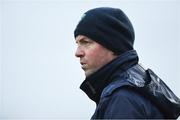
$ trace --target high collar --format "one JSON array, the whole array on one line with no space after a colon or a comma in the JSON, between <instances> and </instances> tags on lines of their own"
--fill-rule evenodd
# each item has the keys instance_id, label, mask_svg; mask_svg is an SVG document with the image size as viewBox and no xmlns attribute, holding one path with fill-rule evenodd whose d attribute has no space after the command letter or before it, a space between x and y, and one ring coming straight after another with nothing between
<instances>
[{"instance_id":1,"label":"high collar","mask_svg":"<svg viewBox=\"0 0 180 120\"><path fill-rule=\"evenodd\" d=\"M114 75L118 73L119 74L131 67L138 63L138 58L137 54L135 50L130 50L132 51L128 51L120 55L116 58L107 64L91 75L87 77L86 78L82 84L81 83L80 89L81 89L86 93L89 98L96 102L97 105L99 102L100 97L103 90L107 85L113 81L113 79Z\"/></svg>"}]
</instances>

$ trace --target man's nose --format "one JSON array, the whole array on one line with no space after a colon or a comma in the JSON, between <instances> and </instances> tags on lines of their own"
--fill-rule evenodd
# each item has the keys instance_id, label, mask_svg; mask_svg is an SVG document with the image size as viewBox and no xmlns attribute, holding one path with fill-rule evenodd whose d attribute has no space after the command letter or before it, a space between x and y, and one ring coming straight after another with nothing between
<instances>
[{"instance_id":1,"label":"man's nose","mask_svg":"<svg viewBox=\"0 0 180 120\"><path fill-rule=\"evenodd\" d=\"M77 47L75 54L76 57L80 57L84 56L84 52L81 47Z\"/></svg>"}]
</instances>

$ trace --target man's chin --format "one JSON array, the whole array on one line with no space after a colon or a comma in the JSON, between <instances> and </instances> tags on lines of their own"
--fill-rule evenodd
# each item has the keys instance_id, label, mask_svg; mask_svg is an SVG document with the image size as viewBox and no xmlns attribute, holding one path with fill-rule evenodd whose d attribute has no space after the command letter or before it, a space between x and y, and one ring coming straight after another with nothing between
<instances>
[{"instance_id":1,"label":"man's chin","mask_svg":"<svg viewBox=\"0 0 180 120\"><path fill-rule=\"evenodd\" d=\"M88 69L84 70L85 72L85 76L87 77L91 75L96 71L92 70L86 70Z\"/></svg>"},{"instance_id":2,"label":"man's chin","mask_svg":"<svg viewBox=\"0 0 180 120\"><path fill-rule=\"evenodd\" d=\"M91 75L93 73L89 70L84 70L85 72L85 76L87 77Z\"/></svg>"}]
</instances>

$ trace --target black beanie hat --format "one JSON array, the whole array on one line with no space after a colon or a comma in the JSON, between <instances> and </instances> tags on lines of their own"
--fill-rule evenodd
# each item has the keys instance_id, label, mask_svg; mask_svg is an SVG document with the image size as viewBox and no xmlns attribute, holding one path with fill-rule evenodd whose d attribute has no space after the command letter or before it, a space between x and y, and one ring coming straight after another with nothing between
<instances>
[{"instance_id":1,"label":"black beanie hat","mask_svg":"<svg viewBox=\"0 0 180 120\"><path fill-rule=\"evenodd\" d=\"M116 54L121 54L125 52L133 49L134 37L135 39L134 31L133 27L130 21L127 16L123 13L123 11L117 8L103 7L98 8L92 9L88 11L83 15L74 32L74 35L75 39L78 35L83 35L97 42L106 48L112 51Z\"/></svg>"}]
</instances>

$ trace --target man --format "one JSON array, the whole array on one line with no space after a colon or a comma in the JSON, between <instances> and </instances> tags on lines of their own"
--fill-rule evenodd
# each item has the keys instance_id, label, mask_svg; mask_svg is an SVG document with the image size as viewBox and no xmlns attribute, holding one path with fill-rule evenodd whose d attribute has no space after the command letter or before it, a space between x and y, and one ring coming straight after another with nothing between
<instances>
[{"instance_id":1,"label":"man","mask_svg":"<svg viewBox=\"0 0 180 120\"><path fill-rule=\"evenodd\" d=\"M85 73L86 78L84 82L81 84L80 88L87 94L89 98L96 102L97 107L93 116L92 115L92 119L104 119L137 118L135 119L144 118L159 118L178 118L180 111L180 101L158 76L150 69L146 70L138 64L138 56L136 52L133 47L134 39L135 36L133 27L127 16L119 9L115 8L102 7L89 10L83 16L76 28L74 34L76 41L77 45L77 49L75 53L75 56L80 58L80 63Z\"/></svg>"}]
</instances>

